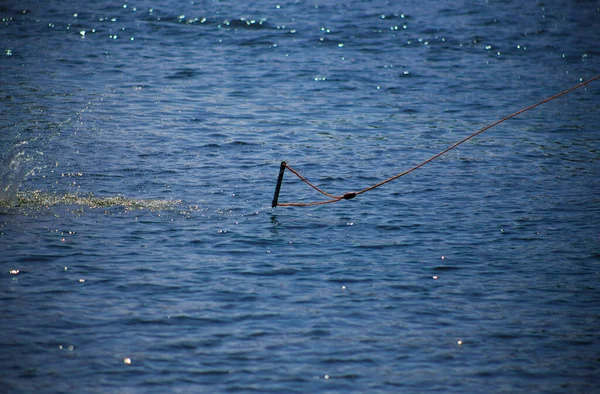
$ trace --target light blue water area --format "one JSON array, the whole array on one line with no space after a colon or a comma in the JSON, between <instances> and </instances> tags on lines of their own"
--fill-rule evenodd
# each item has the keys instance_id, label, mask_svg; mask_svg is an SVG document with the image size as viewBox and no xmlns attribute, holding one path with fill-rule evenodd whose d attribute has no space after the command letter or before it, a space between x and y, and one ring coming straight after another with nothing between
<instances>
[{"instance_id":1,"label":"light blue water area","mask_svg":"<svg viewBox=\"0 0 600 394\"><path fill-rule=\"evenodd\" d=\"M270 207L280 164L283 160L321 188L336 195L363 189L409 168L494 121L598 75L600 63L597 41L600 13L597 2L401 2L259 1L253 2L163 1L105 2L9 2L0 6L0 308L0 388L7 393L52 392L298 392L594 392L599 378L600 274L600 82L595 82L497 126L411 174L348 201L308 208ZM286 171L280 202L309 202L327 199Z\"/></svg>"}]
</instances>

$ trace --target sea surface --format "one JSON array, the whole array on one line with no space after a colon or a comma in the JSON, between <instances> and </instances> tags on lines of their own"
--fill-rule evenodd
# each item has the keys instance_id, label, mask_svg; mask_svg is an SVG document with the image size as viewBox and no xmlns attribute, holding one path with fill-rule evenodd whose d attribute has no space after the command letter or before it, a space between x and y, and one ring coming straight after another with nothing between
<instances>
[{"instance_id":1,"label":"sea surface","mask_svg":"<svg viewBox=\"0 0 600 394\"><path fill-rule=\"evenodd\" d=\"M319 187L336 195L365 188L410 168L491 123L600 74L600 9L597 1L431 1L203 1L60 1L6 0L0 4L0 389L1 393L600 393L600 80L500 124L410 174L350 200L313 207L270 207L281 160ZM327 199L286 171L279 202L313 202Z\"/></svg>"}]
</instances>

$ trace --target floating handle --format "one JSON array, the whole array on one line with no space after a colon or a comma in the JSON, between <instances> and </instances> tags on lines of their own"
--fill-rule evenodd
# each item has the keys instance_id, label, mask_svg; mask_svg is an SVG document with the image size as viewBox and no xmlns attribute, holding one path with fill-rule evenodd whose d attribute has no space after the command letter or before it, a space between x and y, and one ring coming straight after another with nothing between
<instances>
[{"instance_id":1,"label":"floating handle","mask_svg":"<svg viewBox=\"0 0 600 394\"><path fill-rule=\"evenodd\" d=\"M277 207L278 203L278 199L282 182L284 174L286 167L286 162L282 160L280 167L280 168L279 174L276 186L272 203L272 208L273 208Z\"/></svg>"}]
</instances>

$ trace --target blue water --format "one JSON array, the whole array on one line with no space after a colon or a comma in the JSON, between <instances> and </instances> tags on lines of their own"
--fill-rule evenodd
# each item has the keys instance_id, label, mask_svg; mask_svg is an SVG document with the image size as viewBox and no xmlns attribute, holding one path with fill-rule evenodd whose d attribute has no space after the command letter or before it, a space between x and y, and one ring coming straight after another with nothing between
<instances>
[{"instance_id":1,"label":"blue water","mask_svg":"<svg viewBox=\"0 0 600 394\"><path fill-rule=\"evenodd\" d=\"M2 393L125 393L256 392L265 393L598 392L600 360L600 82L596 82L499 125L413 173L349 201L309 208L270 208L281 160L334 195L362 189L411 167L488 124L600 73L600 10L596 1L497 2L405 1L281 1L192 1L48 2L8 0L0 5L0 386ZM279 201L317 201L324 198L287 172Z\"/></svg>"}]
</instances>

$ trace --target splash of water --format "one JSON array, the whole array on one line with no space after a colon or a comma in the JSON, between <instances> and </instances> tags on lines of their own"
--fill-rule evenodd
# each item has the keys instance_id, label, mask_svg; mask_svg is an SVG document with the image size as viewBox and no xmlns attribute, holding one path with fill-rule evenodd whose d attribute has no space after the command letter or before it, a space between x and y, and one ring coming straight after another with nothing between
<instances>
[{"instance_id":1,"label":"splash of water","mask_svg":"<svg viewBox=\"0 0 600 394\"><path fill-rule=\"evenodd\" d=\"M24 150L19 150L16 152L9 152L0 163L0 202L7 204L15 204L18 190L21 184L28 173L28 164L32 159L26 155Z\"/></svg>"},{"instance_id":2,"label":"splash of water","mask_svg":"<svg viewBox=\"0 0 600 394\"><path fill-rule=\"evenodd\" d=\"M176 208L181 205L182 201L177 200L142 199L128 198L120 195L113 197L99 197L92 194L87 195L46 193L41 191L34 191L30 192L22 192L16 193L15 200L13 206L18 207L43 208L48 208L54 206L67 206L88 207L92 209L98 208L121 207L127 210L141 210L145 209L153 211L162 211Z\"/></svg>"}]
</instances>

